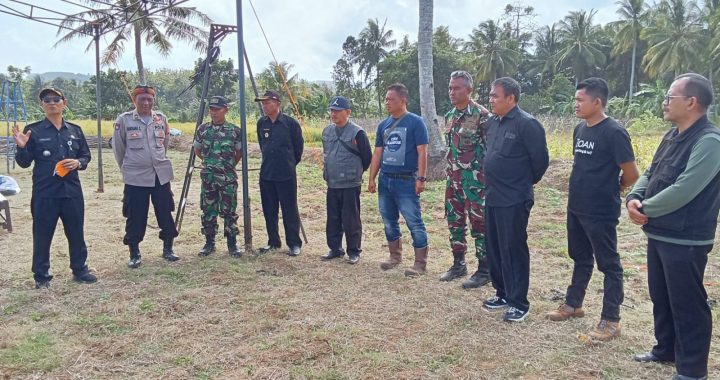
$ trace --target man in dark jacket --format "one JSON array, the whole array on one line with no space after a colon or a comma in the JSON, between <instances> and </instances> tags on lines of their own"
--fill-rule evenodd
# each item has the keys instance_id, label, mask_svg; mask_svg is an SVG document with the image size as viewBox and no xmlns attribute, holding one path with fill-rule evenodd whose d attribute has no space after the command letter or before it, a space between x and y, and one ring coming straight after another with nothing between
<instances>
[{"instance_id":1,"label":"man in dark jacket","mask_svg":"<svg viewBox=\"0 0 720 380\"><path fill-rule=\"evenodd\" d=\"M712 317L703 280L709 253L713 247L720 203L720 130L708 120L707 111L713 100L711 83L703 76L696 74L684 74L677 77L670 87L663 104L664 119L674 124L664 137L653 158L651 165L640 178L627 198L628 215L635 224L641 225L648 238L647 259L649 292L652 301L656 343L650 352L636 355L634 359L640 362L675 362L677 373L672 379L707 379L709 354L712 331Z\"/></svg>"},{"instance_id":2,"label":"man in dark jacket","mask_svg":"<svg viewBox=\"0 0 720 380\"><path fill-rule=\"evenodd\" d=\"M485 157L486 193L486 240L492 283L497 293L482 304L488 310L507 309L503 319L509 322L520 322L529 314L529 303L527 296L529 285L530 261L527 240L527 228L530 211L534 203L533 185L540 181L549 164L549 159L544 129L536 119L517 106L521 88L514 79L505 77L493 81L489 98L494 116L488 122L487 152Z\"/></svg>"},{"instance_id":3,"label":"man in dark jacket","mask_svg":"<svg viewBox=\"0 0 720 380\"><path fill-rule=\"evenodd\" d=\"M254 101L260 102L265 115L258 120L257 125L258 140L262 155L262 160L260 172L260 188L261 200L268 236L268 244L259 250L264 253L278 249L281 245L278 227L278 213L282 207L284 231L286 243L289 248L289 256L296 256L300 254L302 243L300 236L300 222L297 201L297 189L296 166L301 160L304 144L301 127L295 119L281 112L281 98L279 92L268 90Z\"/></svg>"}]
</instances>

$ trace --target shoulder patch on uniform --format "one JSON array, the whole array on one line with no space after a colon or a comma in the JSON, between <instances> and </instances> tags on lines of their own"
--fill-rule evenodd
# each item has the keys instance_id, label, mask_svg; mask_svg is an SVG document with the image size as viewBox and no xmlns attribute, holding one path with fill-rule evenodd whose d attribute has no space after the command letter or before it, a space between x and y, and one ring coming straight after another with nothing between
<instances>
[{"instance_id":1,"label":"shoulder patch on uniform","mask_svg":"<svg viewBox=\"0 0 720 380\"><path fill-rule=\"evenodd\" d=\"M114 123L114 128L115 130L119 130L120 128L120 124L118 123Z\"/></svg>"}]
</instances>

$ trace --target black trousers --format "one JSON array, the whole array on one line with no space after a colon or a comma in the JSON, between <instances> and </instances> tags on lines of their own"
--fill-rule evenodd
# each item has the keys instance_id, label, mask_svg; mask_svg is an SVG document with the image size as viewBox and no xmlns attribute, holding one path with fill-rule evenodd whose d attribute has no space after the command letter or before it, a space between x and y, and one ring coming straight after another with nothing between
<instances>
[{"instance_id":1,"label":"black trousers","mask_svg":"<svg viewBox=\"0 0 720 380\"><path fill-rule=\"evenodd\" d=\"M582 307L587 287L592 275L595 260L597 264L598 270L604 274L604 294L601 318L609 321L616 322L620 320L620 306L624 300L623 283L623 270L617 248L617 235L616 228L618 220L606 220L580 216L568 211L567 220L568 251L570 257L574 262L574 266L571 283L567 290L566 303L573 307Z\"/></svg>"},{"instance_id":2,"label":"black trousers","mask_svg":"<svg viewBox=\"0 0 720 380\"><path fill-rule=\"evenodd\" d=\"M362 226L360 215L360 187L354 187L352 188L335 189L327 188L326 203L327 212L326 233L327 245L333 252L343 252L342 245L343 232L345 234L347 250L348 255L357 255L361 254Z\"/></svg>"},{"instance_id":3,"label":"black trousers","mask_svg":"<svg viewBox=\"0 0 720 380\"><path fill-rule=\"evenodd\" d=\"M529 249L527 243L527 228L530 212L534 203L530 200L508 207L486 207L486 246L492 283L496 291L497 296L506 300L510 306L525 311L529 310L529 302L527 298L529 283L530 264Z\"/></svg>"},{"instance_id":4,"label":"black trousers","mask_svg":"<svg viewBox=\"0 0 720 380\"><path fill-rule=\"evenodd\" d=\"M691 377L702 377L708 374L707 368L712 332L712 316L707 300L707 295L703 282L704 272L712 245L696 246L680 245L649 239L647 250L648 280L649 291L653 306L654 327L657 344L652 348L652 353L665 360L675 360L676 369L678 374Z\"/></svg>"},{"instance_id":5,"label":"black trousers","mask_svg":"<svg viewBox=\"0 0 720 380\"><path fill-rule=\"evenodd\" d=\"M49 274L50 264L50 247L56 228L58 219L62 220L65 234L68 241L69 249L70 266L74 274L78 275L88 271L86 264L88 253L84 237L84 200L82 195L70 198L53 198L31 197L31 212L33 219L33 250L32 269L35 281L49 281L54 277Z\"/></svg>"},{"instance_id":6,"label":"black trousers","mask_svg":"<svg viewBox=\"0 0 720 380\"><path fill-rule=\"evenodd\" d=\"M278 217L280 209L282 209L283 223L286 243L288 247L302 247L302 242L300 236L300 222L297 203L297 180L295 178L285 181L268 181L260 180L260 188L261 200L268 238L268 245L275 247L281 247L278 225Z\"/></svg>"},{"instance_id":7,"label":"black trousers","mask_svg":"<svg viewBox=\"0 0 720 380\"><path fill-rule=\"evenodd\" d=\"M129 185L126 184L124 188L123 207L123 216L127 218L123 242L125 245L138 244L143 241L146 230L150 200L152 202L157 222L160 228L159 238L164 241L175 238L178 234L172 215L174 208L173 196L169 182L161 186L156 176L154 187L145 187Z\"/></svg>"}]
</instances>

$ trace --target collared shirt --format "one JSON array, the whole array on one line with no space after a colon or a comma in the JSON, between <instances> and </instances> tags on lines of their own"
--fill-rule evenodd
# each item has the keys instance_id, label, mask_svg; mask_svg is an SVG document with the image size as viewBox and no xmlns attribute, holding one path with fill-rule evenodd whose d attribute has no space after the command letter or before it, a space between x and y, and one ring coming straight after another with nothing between
<instances>
[{"instance_id":1,"label":"collared shirt","mask_svg":"<svg viewBox=\"0 0 720 380\"><path fill-rule=\"evenodd\" d=\"M156 175L161 185L170 182L173 178L173 171L171 162L166 153L169 143L169 127L166 117L161 113L153 110L147 125L138 114L136 109L119 115L114 125L113 140L113 149L116 160L122 172L125 184L136 186L151 187L155 186Z\"/></svg>"},{"instance_id":2,"label":"collared shirt","mask_svg":"<svg viewBox=\"0 0 720 380\"><path fill-rule=\"evenodd\" d=\"M24 148L18 148L15 158L20 167L28 168L34 160L33 175L33 197L53 198L82 197L82 190L77 170L70 171L64 178L55 174L55 167L58 162L65 159L77 159L80 163L78 170L85 170L91 159L90 151L86 140L81 128L77 125L63 120L61 128L58 129L46 118L40 121L29 124L25 127L24 132L32 131L29 141Z\"/></svg>"},{"instance_id":3,"label":"collared shirt","mask_svg":"<svg viewBox=\"0 0 720 380\"><path fill-rule=\"evenodd\" d=\"M266 181L285 181L294 178L296 174L295 169L296 165L300 162L304 147L304 142L300 125L295 119L281 112L274 122L267 116L260 118L257 123L258 142L262 153L262 160L260 172L260 179Z\"/></svg>"},{"instance_id":4,"label":"collared shirt","mask_svg":"<svg viewBox=\"0 0 720 380\"><path fill-rule=\"evenodd\" d=\"M223 175L233 179L238 177L235 170L236 162L236 153L242 150L242 130L238 127L231 123L227 122L221 125L216 125L211 122L201 124L196 133L196 138L193 144L193 148L200 151L202 155L203 167L203 172L212 172L217 175Z\"/></svg>"},{"instance_id":5,"label":"collared shirt","mask_svg":"<svg viewBox=\"0 0 720 380\"><path fill-rule=\"evenodd\" d=\"M493 207L509 207L534 198L533 185L540 181L549 165L549 158L544 128L534 117L516 106L502 118L496 115L491 117L488 122L487 149L484 164L487 188L486 195L486 205Z\"/></svg>"},{"instance_id":6,"label":"collared shirt","mask_svg":"<svg viewBox=\"0 0 720 380\"><path fill-rule=\"evenodd\" d=\"M448 150L446 158L448 162L448 169L453 171L464 169L469 170L482 171L482 163L485 153L486 123L489 116L488 112L484 111L476 102L471 101L465 109L459 110L455 107L445 114L445 137Z\"/></svg>"}]
</instances>

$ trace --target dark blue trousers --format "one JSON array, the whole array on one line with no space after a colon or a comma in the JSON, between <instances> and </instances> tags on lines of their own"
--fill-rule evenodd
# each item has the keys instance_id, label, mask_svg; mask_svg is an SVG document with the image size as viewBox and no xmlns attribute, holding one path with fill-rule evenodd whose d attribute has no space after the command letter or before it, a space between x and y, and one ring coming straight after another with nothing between
<instances>
[{"instance_id":1,"label":"dark blue trousers","mask_svg":"<svg viewBox=\"0 0 720 380\"><path fill-rule=\"evenodd\" d=\"M33 217L33 252L32 269L35 281L49 281L54 277L49 273L50 265L50 248L57 224L58 219L62 220L65 234L69 245L70 266L74 274L78 275L87 271L86 261L88 253L84 237L84 200L81 194L77 197L65 198L54 198L32 197L31 202L31 213Z\"/></svg>"}]
</instances>

